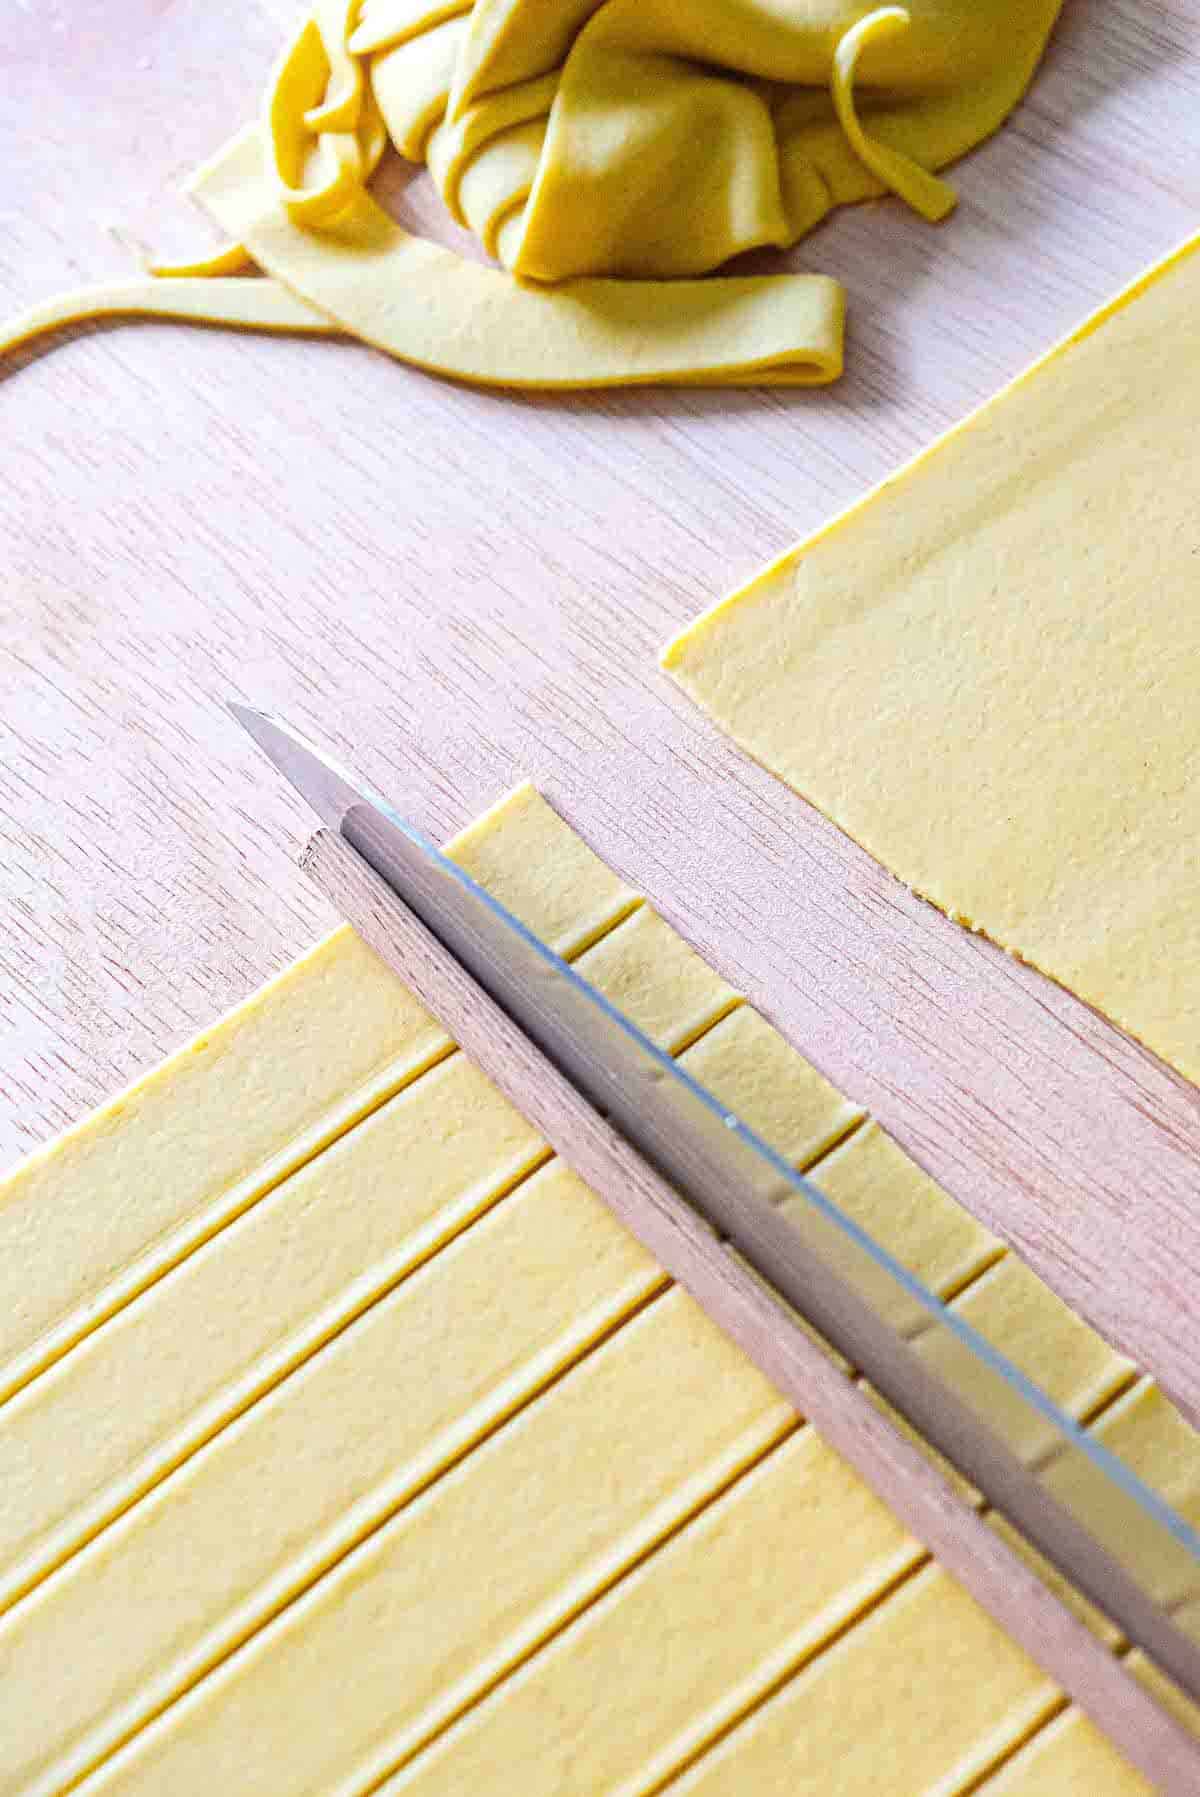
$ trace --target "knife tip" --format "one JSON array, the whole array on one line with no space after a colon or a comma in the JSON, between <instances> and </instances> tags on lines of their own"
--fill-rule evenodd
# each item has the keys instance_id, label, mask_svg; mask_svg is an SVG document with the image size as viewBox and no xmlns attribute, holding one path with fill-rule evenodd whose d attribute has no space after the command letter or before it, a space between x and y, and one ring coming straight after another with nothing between
<instances>
[{"instance_id":1,"label":"knife tip","mask_svg":"<svg viewBox=\"0 0 1200 1797\"><path fill-rule=\"evenodd\" d=\"M302 795L327 825L337 829L350 806L366 801L367 796L325 751L317 748L294 729L270 713L231 699L222 701L230 714L247 732L267 758Z\"/></svg>"}]
</instances>

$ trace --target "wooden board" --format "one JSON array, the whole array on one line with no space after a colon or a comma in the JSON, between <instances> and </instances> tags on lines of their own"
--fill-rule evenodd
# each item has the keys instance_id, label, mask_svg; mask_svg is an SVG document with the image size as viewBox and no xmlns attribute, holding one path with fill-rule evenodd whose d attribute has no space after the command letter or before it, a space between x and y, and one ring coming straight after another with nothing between
<instances>
[{"instance_id":1,"label":"wooden board","mask_svg":"<svg viewBox=\"0 0 1200 1797\"><path fill-rule=\"evenodd\" d=\"M293 867L309 819L218 706L225 693L278 709L334 746L441 836L528 773L578 829L842 1087L869 1105L950 1190L1005 1235L1060 1292L1200 1416L1200 1097L1064 993L915 901L832 828L729 746L654 668L665 636L967 411L1114 289L1195 227L1200 191L1200 0L1069 0L1042 73L1011 125L956 170L961 209L936 230L889 201L835 218L790 259L844 278L851 307L848 378L822 393L648 393L517 400L440 385L353 344L287 342L145 324L102 329L24 356L3 372L1 711L0 1151L6 1161L70 1122L277 969L332 920ZM132 0L119 11L81 0L68 9L13 9L2 50L0 300L6 307L129 267L121 233L174 252L207 236L173 185L251 111L291 7ZM398 174L391 181L402 216L429 219L428 202Z\"/></svg>"}]
</instances>

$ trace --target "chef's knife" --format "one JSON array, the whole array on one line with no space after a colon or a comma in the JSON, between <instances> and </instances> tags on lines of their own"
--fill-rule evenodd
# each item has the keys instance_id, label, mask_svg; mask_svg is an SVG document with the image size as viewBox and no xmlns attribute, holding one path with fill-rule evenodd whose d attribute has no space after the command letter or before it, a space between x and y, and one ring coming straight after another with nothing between
<instances>
[{"instance_id":1,"label":"chef's knife","mask_svg":"<svg viewBox=\"0 0 1200 1797\"><path fill-rule=\"evenodd\" d=\"M377 795L362 787L332 759L277 720L236 704L230 709L315 812L362 857L569 1081L840 1354L1080 1591L1095 1602L1188 1693L1200 1702L1200 1648L1173 1616L1200 1593L1200 1536L1171 1505L831 1200L724 1106L589 983Z\"/></svg>"}]
</instances>

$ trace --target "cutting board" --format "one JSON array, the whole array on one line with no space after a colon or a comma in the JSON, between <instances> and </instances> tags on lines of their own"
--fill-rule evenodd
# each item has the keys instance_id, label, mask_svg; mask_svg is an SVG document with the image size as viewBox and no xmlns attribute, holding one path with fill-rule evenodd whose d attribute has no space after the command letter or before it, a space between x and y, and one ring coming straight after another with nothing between
<instances>
[{"instance_id":1,"label":"cutting board","mask_svg":"<svg viewBox=\"0 0 1200 1797\"><path fill-rule=\"evenodd\" d=\"M1200 191L1200 3L1069 0L1042 72L1014 121L954 173L963 203L941 229L886 201L833 219L787 260L843 278L851 307L847 378L823 393L659 393L516 399L439 384L355 345L256 339L149 324L91 331L27 353L3 371L5 482L0 490L2 745L0 1150L7 1161L87 1111L281 966L331 921L291 865L303 814L219 708L225 693L278 709L337 748L438 836L448 833L519 776L533 776L567 819L801 1048L1087 1317L1200 1417L1200 1096L1064 992L943 920L727 743L657 673L655 649L698 609L853 498L1015 373L1096 304L1195 227ZM191 166L252 112L290 7L131 0L116 17L96 0L70 5L13 11L5 26L0 166L5 172L0 298L6 308L128 267L133 239L172 254L208 237L174 189ZM388 192L400 216L427 228L436 215L421 185L392 170Z\"/></svg>"}]
</instances>

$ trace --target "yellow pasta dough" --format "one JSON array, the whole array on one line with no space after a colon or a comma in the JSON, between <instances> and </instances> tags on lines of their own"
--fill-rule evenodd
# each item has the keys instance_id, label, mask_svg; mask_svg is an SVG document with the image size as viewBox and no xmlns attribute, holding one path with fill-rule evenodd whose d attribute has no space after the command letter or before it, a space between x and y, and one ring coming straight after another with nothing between
<instances>
[{"instance_id":1,"label":"yellow pasta dough","mask_svg":"<svg viewBox=\"0 0 1200 1797\"><path fill-rule=\"evenodd\" d=\"M0 1398L8 1394L338 1135L451 1049L451 1042L398 981L382 977L378 960L348 928L342 928L151 1074L24 1163L0 1187ZM632 910L638 899L558 820L532 788L524 787L462 834L447 851L559 952L571 957ZM180 1153L180 1114L201 1153ZM29 1279L30 1254L36 1254L37 1278Z\"/></svg>"},{"instance_id":2,"label":"yellow pasta dough","mask_svg":"<svg viewBox=\"0 0 1200 1797\"><path fill-rule=\"evenodd\" d=\"M84 1341L14 1399L0 1441L0 1607L178 1459L405 1274L547 1155L534 1132L460 1055L454 1055L273 1191ZM143 1378L147 1364L165 1369L156 1381Z\"/></svg>"},{"instance_id":3,"label":"yellow pasta dough","mask_svg":"<svg viewBox=\"0 0 1200 1797\"><path fill-rule=\"evenodd\" d=\"M1111 1398L1132 1377L1132 1365L1093 1332L1014 1256L1008 1256L972 1284L954 1306L984 1339L1000 1349L1068 1413L1083 1417ZM1033 1414L1027 1405L989 1387L988 1423L1030 1464L1054 1446L1058 1433L1051 1423ZM980 1379L973 1355L967 1356L947 1330L934 1328L917 1338L916 1350L952 1390L958 1390L969 1403Z\"/></svg>"},{"instance_id":4,"label":"yellow pasta dough","mask_svg":"<svg viewBox=\"0 0 1200 1797\"><path fill-rule=\"evenodd\" d=\"M1153 1789L1142 1776L1121 1760L1098 1730L1077 1711L1071 1710L1036 1736L1033 1742L1019 1753L1005 1770L983 1787L987 1797L1145 1797Z\"/></svg>"},{"instance_id":5,"label":"yellow pasta dough","mask_svg":"<svg viewBox=\"0 0 1200 1797\"><path fill-rule=\"evenodd\" d=\"M919 1548L868 1490L808 1429L791 1438L527 1667L383 1790L422 1793L506 1793L518 1764L526 1797L551 1797L574 1788L629 1791L649 1789L737 1716L747 1702L810 1655L919 1560ZM788 1579L760 1543L794 1537L803 1560L803 1580ZM713 1626L736 1592L737 1626ZM629 1661L654 1672L644 1680L621 1675Z\"/></svg>"},{"instance_id":6,"label":"yellow pasta dough","mask_svg":"<svg viewBox=\"0 0 1200 1797\"><path fill-rule=\"evenodd\" d=\"M1120 1459L1138 1469L1153 1468L1151 1483L1181 1518L1195 1527L1200 1523L1200 1467L1196 1459L1197 1435L1160 1391L1144 1381L1119 1400L1095 1425L1096 1436ZM1195 1588L1195 1562L1182 1546L1171 1556L1160 1542L1139 1534L1121 1544L1124 1564L1160 1604L1173 1606ZM1048 1489L1086 1522L1095 1517L1098 1535L1103 1539L1104 1491L1088 1475L1078 1456L1068 1456L1050 1467L1044 1479ZM1200 1614L1193 1608L1188 1611L1193 1629L1200 1625Z\"/></svg>"},{"instance_id":7,"label":"yellow pasta dough","mask_svg":"<svg viewBox=\"0 0 1200 1797\"><path fill-rule=\"evenodd\" d=\"M2 1646L23 1671L23 1703L5 1722L7 1774L56 1786L87 1769L257 1625L269 1625L205 1694L199 1730L180 1722L150 1747L139 1775L148 1790L286 1790L329 1786L352 1773L364 1782L422 1739L791 1425L789 1407L680 1292L672 1292L631 1323L543 1399L373 1533L271 1626L269 1619L299 1577L283 1556L293 1536L319 1561L330 1549L321 1526L341 1525L343 1546L371 1520L351 1507L360 1492L353 1446L377 1476L387 1468L390 1442L376 1439L378 1406L389 1400L377 1373L364 1388L350 1371L342 1389L336 1354L323 1356L299 1391L283 1385L11 1615ZM310 1681L320 1667L340 1668L336 1729ZM392 1403L403 1408L413 1371L383 1355L399 1385ZM356 1391L359 1409L346 1414L343 1391Z\"/></svg>"},{"instance_id":8,"label":"yellow pasta dough","mask_svg":"<svg viewBox=\"0 0 1200 1797\"><path fill-rule=\"evenodd\" d=\"M999 1257L1004 1250L995 1237L950 1198L874 1123L870 1123L822 1162L818 1182L822 1190L902 1264L942 1296L948 1297ZM916 1302L889 1285L877 1298L893 1327L910 1333L927 1315Z\"/></svg>"},{"instance_id":9,"label":"yellow pasta dough","mask_svg":"<svg viewBox=\"0 0 1200 1797\"><path fill-rule=\"evenodd\" d=\"M252 1397L388 1288L549 1154L533 1130L460 1055L452 1054L225 1229L216 1244L191 1256L13 1401L11 1430L0 1437L0 1609ZM734 1003L734 994L644 905L579 958L589 978L665 1046L675 1049ZM141 1368L152 1361L173 1367L172 1378L143 1385ZM95 1438L92 1452L79 1455L80 1430ZM516 850L522 832L506 827L499 834ZM616 887L609 900L623 910L628 896ZM528 795L520 794L515 812L527 812ZM210 1129L206 1111L192 1127Z\"/></svg>"},{"instance_id":10,"label":"yellow pasta dough","mask_svg":"<svg viewBox=\"0 0 1200 1797\"><path fill-rule=\"evenodd\" d=\"M341 930L195 1045L31 1161L0 1190L0 1230L21 1256L27 1318L12 1333L9 1365L24 1369L0 1433L0 1790L150 1792L343 1789L640 1789L677 1773L736 1789L877 1789L882 1754L902 1783L983 1771L1060 1703L1052 1685L942 1576L853 1473L825 1448L349 933ZM1200 1472L1194 1437L1147 1382L1111 1405L1127 1367L789 1046L526 788L521 788L451 845L456 857L829 1191L1020 1362L1034 1364L1067 1408L1100 1419L1127 1460L1193 1515ZM809 1704L853 1716L871 1679L879 1739L837 1759ZM906 1667L930 1665L940 1642L953 1669L912 1699Z\"/></svg>"},{"instance_id":11,"label":"yellow pasta dough","mask_svg":"<svg viewBox=\"0 0 1200 1797\"><path fill-rule=\"evenodd\" d=\"M882 1789L908 1793L961 1788L1054 1709L1056 1689L940 1569L929 1567L751 1716L674 1787L681 1793L755 1792L755 1797L851 1797L874 1797Z\"/></svg>"},{"instance_id":12,"label":"yellow pasta dough","mask_svg":"<svg viewBox=\"0 0 1200 1797\"><path fill-rule=\"evenodd\" d=\"M682 1057L685 1066L702 1085L792 1163L802 1168L825 1156L832 1145L863 1119L863 1109L838 1093L751 1007L741 1004L704 1033Z\"/></svg>"},{"instance_id":13,"label":"yellow pasta dough","mask_svg":"<svg viewBox=\"0 0 1200 1797\"><path fill-rule=\"evenodd\" d=\"M157 272L163 279L88 289L35 308L0 333L0 348L76 318L140 311L284 330L347 330L417 365L468 380L516 386L573 387L643 382L811 384L834 379L841 369L842 296L835 283L810 275L692 280L751 247L791 245L836 205L893 191L931 220L952 209L955 195L934 173L997 128L1026 87L1057 11L1058 0L923 0L862 10L838 0L789 9L767 0L320 0L289 43L275 71L261 120L202 171L196 192L234 242L208 259ZM368 196L367 185L389 138L404 157L426 163L451 212L518 280L402 232ZM248 283L235 275L250 257L271 279Z\"/></svg>"},{"instance_id":14,"label":"yellow pasta dough","mask_svg":"<svg viewBox=\"0 0 1200 1797\"><path fill-rule=\"evenodd\" d=\"M1196 530L1192 469L1200 370L1190 350L1200 289L1200 239L1158 267L1033 370L865 500L693 625L666 648L663 664L750 752L814 802L918 893L1056 977L1193 1079L1200 1079L1200 907L1196 903L1200 824L1200 609L1195 602Z\"/></svg>"}]
</instances>

